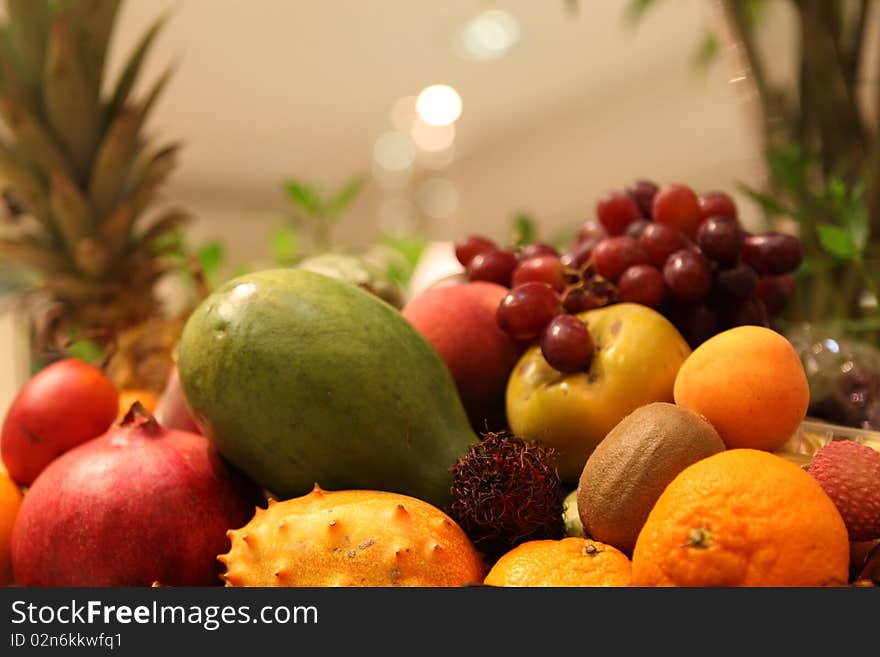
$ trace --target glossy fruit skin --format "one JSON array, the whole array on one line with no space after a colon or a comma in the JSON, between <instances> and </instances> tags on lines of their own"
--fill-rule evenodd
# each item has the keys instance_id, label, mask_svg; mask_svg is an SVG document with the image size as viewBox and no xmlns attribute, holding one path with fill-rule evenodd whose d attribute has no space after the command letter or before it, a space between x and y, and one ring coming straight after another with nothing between
<instances>
[{"instance_id":1,"label":"glossy fruit skin","mask_svg":"<svg viewBox=\"0 0 880 657\"><path fill-rule=\"evenodd\" d=\"M565 267L557 255L540 255L524 260L513 272L511 284L513 288L528 282L544 282L558 292L563 290L567 283Z\"/></svg>"},{"instance_id":2,"label":"glossy fruit skin","mask_svg":"<svg viewBox=\"0 0 880 657\"><path fill-rule=\"evenodd\" d=\"M232 543L228 552L218 558L226 567L223 577L227 586L277 587L406 586L454 587L480 583L484 573L482 558L462 529L441 510L419 499L383 491L359 490L325 491L316 484L308 495L280 502L270 502L266 510L260 509L245 526L228 532Z\"/></svg>"},{"instance_id":3,"label":"glossy fruit skin","mask_svg":"<svg viewBox=\"0 0 880 657\"><path fill-rule=\"evenodd\" d=\"M800 240L795 236L783 233L771 232L757 235L750 235L746 237L742 246L741 255L742 260L752 266L760 275L780 275L792 272L801 264L803 257L803 252Z\"/></svg>"},{"instance_id":4,"label":"glossy fruit skin","mask_svg":"<svg viewBox=\"0 0 880 657\"><path fill-rule=\"evenodd\" d=\"M630 196L624 192L611 191L598 201L596 211L598 221L609 235L621 235L631 223L643 217L637 202Z\"/></svg>"},{"instance_id":5,"label":"glossy fruit skin","mask_svg":"<svg viewBox=\"0 0 880 657\"><path fill-rule=\"evenodd\" d=\"M585 538L568 537L558 540L536 540L523 543L501 557L494 565L484 580L484 585L502 587L625 587L631 584L631 564L628 557L612 546Z\"/></svg>"},{"instance_id":6,"label":"glossy fruit skin","mask_svg":"<svg viewBox=\"0 0 880 657\"><path fill-rule=\"evenodd\" d=\"M695 234L701 220L701 216L698 198L690 187L680 184L667 184L658 191L653 200L652 209L652 215L655 222L673 226L684 232L687 236L692 238Z\"/></svg>"},{"instance_id":7,"label":"glossy fruit skin","mask_svg":"<svg viewBox=\"0 0 880 657\"><path fill-rule=\"evenodd\" d=\"M595 351L595 346L591 336L585 325L578 317L568 314L564 314L556 317L548 323L541 335L540 342L541 353L546 361L553 367L561 372L569 373L579 371L588 367Z\"/></svg>"},{"instance_id":8,"label":"glossy fruit skin","mask_svg":"<svg viewBox=\"0 0 880 657\"><path fill-rule=\"evenodd\" d=\"M455 253L456 257L462 266L466 267L475 256L481 253L498 249L493 241L485 237L477 235L471 235L455 243Z\"/></svg>"},{"instance_id":9,"label":"glossy fruit skin","mask_svg":"<svg viewBox=\"0 0 880 657\"><path fill-rule=\"evenodd\" d=\"M675 227L664 224L653 223L646 227L639 237L640 245L647 255L650 262L658 268L662 268L668 257L673 253L687 247L689 240Z\"/></svg>"},{"instance_id":10,"label":"glossy fruit skin","mask_svg":"<svg viewBox=\"0 0 880 657\"><path fill-rule=\"evenodd\" d=\"M564 481L577 482L588 456L601 439L625 416L640 406L655 401L672 401L672 387L678 370L690 353L690 348L672 324L657 311L638 304L621 303L579 314L579 318L586 323L598 348L588 371L563 375L547 363L537 345L526 351L512 372L507 387L507 415L511 430L523 438L543 441L559 451L558 469Z\"/></svg>"},{"instance_id":11,"label":"glossy fruit skin","mask_svg":"<svg viewBox=\"0 0 880 657\"><path fill-rule=\"evenodd\" d=\"M672 297L682 303L695 303L705 298L711 290L713 279L710 265L703 255L691 249L682 249L672 254L667 260L663 267L663 278Z\"/></svg>"},{"instance_id":12,"label":"glossy fruit skin","mask_svg":"<svg viewBox=\"0 0 880 657\"><path fill-rule=\"evenodd\" d=\"M252 273L227 282L201 303L188 320L179 343L178 368L185 397L201 429L222 454L254 480L283 499L308 493L317 479L329 488L383 490L409 494L442 507L450 496L451 468L475 439L450 372L425 338L395 308L356 288L318 274L291 269L278 269Z\"/></svg>"},{"instance_id":13,"label":"glossy fruit skin","mask_svg":"<svg viewBox=\"0 0 880 657\"><path fill-rule=\"evenodd\" d=\"M730 449L698 461L681 472L666 488L651 511L638 538L633 555L633 585L641 586L843 586L848 580L850 547L845 525L834 504L810 475L797 466L773 454L753 449Z\"/></svg>"},{"instance_id":14,"label":"glossy fruit skin","mask_svg":"<svg viewBox=\"0 0 880 657\"><path fill-rule=\"evenodd\" d=\"M773 451L779 448L791 437L805 417L809 402L809 388L801 360L789 341L771 329L757 326L739 326L713 336L698 347L682 366L675 381L674 396L676 403L704 416L718 431L728 448L752 448Z\"/></svg>"},{"instance_id":15,"label":"glossy fruit skin","mask_svg":"<svg viewBox=\"0 0 880 657\"><path fill-rule=\"evenodd\" d=\"M648 256L640 245L638 240L626 235L620 235L607 238L597 244L592 253L592 261L596 271L600 275L612 281L616 281L625 270L634 265L648 263Z\"/></svg>"},{"instance_id":16,"label":"glossy fruit skin","mask_svg":"<svg viewBox=\"0 0 880 657\"><path fill-rule=\"evenodd\" d=\"M11 544L13 530L16 518L22 502L22 494L17 484L0 467L0 586L8 586L13 584L13 573L11 555Z\"/></svg>"},{"instance_id":17,"label":"glossy fruit skin","mask_svg":"<svg viewBox=\"0 0 880 657\"><path fill-rule=\"evenodd\" d=\"M466 268L468 278L472 281L483 281L495 283L500 285L509 286L512 274L519 262L515 253L511 251L496 249L480 252L470 260Z\"/></svg>"},{"instance_id":18,"label":"glossy fruit skin","mask_svg":"<svg viewBox=\"0 0 880 657\"><path fill-rule=\"evenodd\" d=\"M659 270L651 265L642 264L633 266L624 271L618 281L618 288L621 301L639 303L656 309L661 307L667 295L666 285Z\"/></svg>"},{"instance_id":19,"label":"glossy fruit skin","mask_svg":"<svg viewBox=\"0 0 880 657\"><path fill-rule=\"evenodd\" d=\"M202 435L164 430L151 418L131 416L131 422L114 425L107 433L74 449L52 462L30 487L20 509L13 535L13 565L17 583L24 586L149 586L155 582L169 586L204 586L220 583L216 556L227 546L226 531L250 518L256 503L262 500L259 489L229 467Z\"/></svg>"},{"instance_id":20,"label":"glossy fruit skin","mask_svg":"<svg viewBox=\"0 0 880 657\"><path fill-rule=\"evenodd\" d=\"M498 307L496 316L498 324L504 331L518 341L529 341L537 337L550 320L562 311L561 301L558 294L548 284L541 282L527 282L512 289L504 297Z\"/></svg>"},{"instance_id":21,"label":"glossy fruit skin","mask_svg":"<svg viewBox=\"0 0 880 657\"><path fill-rule=\"evenodd\" d=\"M4 465L14 480L23 485L29 485L52 460L74 447L105 432L117 417L119 393L100 369L77 359L63 359L50 365L33 376L21 389L10 407L3 424L0 446Z\"/></svg>"}]
</instances>

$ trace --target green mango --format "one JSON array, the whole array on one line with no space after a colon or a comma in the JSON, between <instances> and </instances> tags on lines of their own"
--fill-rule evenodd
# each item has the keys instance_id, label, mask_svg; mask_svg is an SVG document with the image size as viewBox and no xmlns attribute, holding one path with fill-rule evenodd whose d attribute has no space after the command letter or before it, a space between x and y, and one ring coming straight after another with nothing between
<instances>
[{"instance_id":1,"label":"green mango","mask_svg":"<svg viewBox=\"0 0 880 657\"><path fill-rule=\"evenodd\" d=\"M442 507L450 500L451 468L477 438L471 429L451 375L437 353L395 308L365 291L325 275L299 269L277 269L251 273L229 281L203 300L187 321L178 348L178 369L184 396L201 430L226 458L262 486L283 499L303 495L317 483L323 488L384 490L411 495Z\"/></svg>"}]
</instances>

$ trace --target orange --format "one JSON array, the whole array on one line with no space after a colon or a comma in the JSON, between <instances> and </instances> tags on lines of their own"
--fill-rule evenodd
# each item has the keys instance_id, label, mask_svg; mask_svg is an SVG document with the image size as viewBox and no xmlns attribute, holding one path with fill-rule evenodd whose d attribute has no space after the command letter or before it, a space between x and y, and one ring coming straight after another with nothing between
<instances>
[{"instance_id":1,"label":"orange","mask_svg":"<svg viewBox=\"0 0 880 657\"><path fill-rule=\"evenodd\" d=\"M23 498L19 488L1 467L0 470L0 586L10 585L13 581L11 557L11 544L13 525Z\"/></svg>"},{"instance_id":2,"label":"orange","mask_svg":"<svg viewBox=\"0 0 880 657\"><path fill-rule=\"evenodd\" d=\"M809 402L809 389L803 366L795 349L785 337L770 329L756 326L740 326L715 335L695 349L678 371L674 385L674 398L676 403L704 416L715 428L728 448L751 448L775 451L791 437L805 417Z\"/></svg>"},{"instance_id":3,"label":"orange","mask_svg":"<svg viewBox=\"0 0 880 657\"><path fill-rule=\"evenodd\" d=\"M149 413L154 413L159 399L152 393L146 390L136 389L126 389L119 392L119 404L117 420L121 420L127 413L134 402L139 401Z\"/></svg>"},{"instance_id":4,"label":"orange","mask_svg":"<svg viewBox=\"0 0 880 657\"><path fill-rule=\"evenodd\" d=\"M682 471L664 490L649 515L638 537L632 558L633 584L637 586L808 586L845 585L848 579L850 548L846 527L834 504L810 475L794 464L768 452L749 449L735 449L719 453L699 461Z\"/></svg>"},{"instance_id":5,"label":"orange","mask_svg":"<svg viewBox=\"0 0 880 657\"><path fill-rule=\"evenodd\" d=\"M501 557L492 568L483 583L490 586L513 587L598 587L629 586L631 578L631 565L628 557L613 546L583 538L570 537L559 540L536 540L523 543Z\"/></svg>"}]
</instances>

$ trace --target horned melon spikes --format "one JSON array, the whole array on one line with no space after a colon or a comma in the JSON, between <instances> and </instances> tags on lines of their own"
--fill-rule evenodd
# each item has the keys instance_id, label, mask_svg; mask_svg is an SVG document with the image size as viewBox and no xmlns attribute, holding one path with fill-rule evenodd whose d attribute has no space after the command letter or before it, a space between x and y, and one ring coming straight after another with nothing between
<instances>
[{"instance_id":1,"label":"horned melon spikes","mask_svg":"<svg viewBox=\"0 0 880 657\"><path fill-rule=\"evenodd\" d=\"M307 495L273 504L262 513L256 513L249 523L240 529L230 531L231 549L220 561L226 566L227 586L341 586L345 585L372 586L406 585L411 586L455 586L482 582L484 571L482 559L461 529L440 510L419 499L388 492L356 490L352 491L325 491L316 485Z\"/></svg>"}]
</instances>

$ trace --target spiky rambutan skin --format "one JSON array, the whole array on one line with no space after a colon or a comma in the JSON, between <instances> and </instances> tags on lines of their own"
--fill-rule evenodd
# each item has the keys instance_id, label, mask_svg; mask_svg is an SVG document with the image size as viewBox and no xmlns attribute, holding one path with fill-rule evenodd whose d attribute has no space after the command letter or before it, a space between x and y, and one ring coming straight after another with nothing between
<instances>
[{"instance_id":1,"label":"spiky rambutan skin","mask_svg":"<svg viewBox=\"0 0 880 657\"><path fill-rule=\"evenodd\" d=\"M809 466L809 472L819 483L834 503L844 520L851 541L863 541L880 538L880 453L865 445L849 440L841 440L829 443L817 451Z\"/></svg>"},{"instance_id":2,"label":"spiky rambutan skin","mask_svg":"<svg viewBox=\"0 0 880 657\"><path fill-rule=\"evenodd\" d=\"M483 440L474 444L453 468L452 504L448 513L464 530L490 564L514 547L526 541L543 539L561 539L564 534L563 507L564 493L556 465L556 452L552 448L502 432L484 434Z\"/></svg>"}]
</instances>

